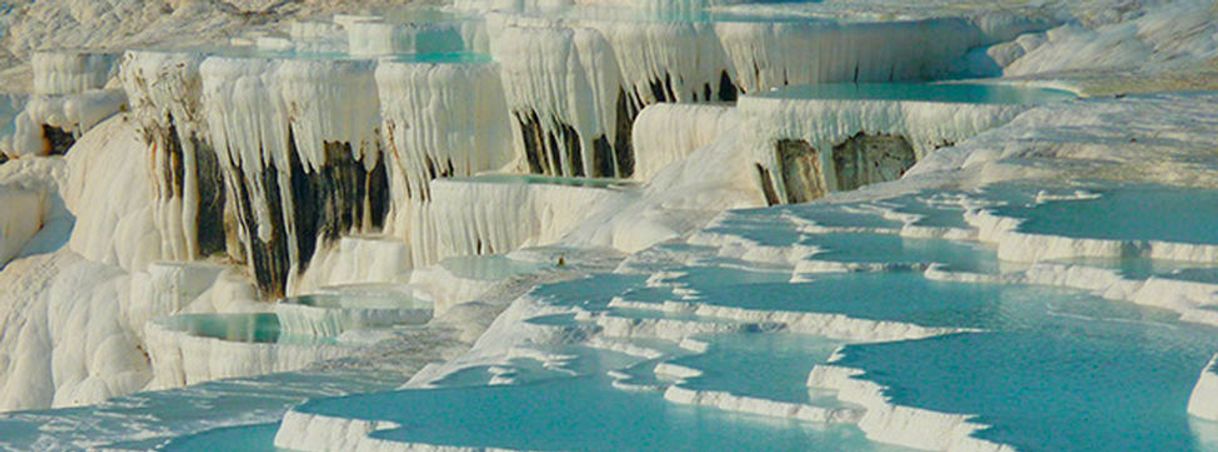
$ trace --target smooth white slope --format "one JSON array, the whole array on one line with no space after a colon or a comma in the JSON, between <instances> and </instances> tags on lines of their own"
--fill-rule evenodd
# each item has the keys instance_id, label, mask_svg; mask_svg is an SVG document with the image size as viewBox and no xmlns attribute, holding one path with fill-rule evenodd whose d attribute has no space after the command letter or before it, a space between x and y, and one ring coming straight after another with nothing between
<instances>
[{"instance_id":1,"label":"smooth white slope","mask_svg":"<svg viewBox=\"0 0 1218 452\"><path fill-rule=\"evenodd\" d=\"M1190 397L1188 408L1189 414L1203 419L1218 421L1218 373L1214 372L1218 369L1218 354L1201 372L1197 383Z\"/></svg>"},{"instance_id":2,"label":"smooth white slope","mask_svg":"<svg viewBox=\"0 0 1218 452\"><path fill-rule=\"evenodd\" d=\"M107 121L83 137L67 158L69 174L63 189L63 197L68 209L76 216L76 224L69 243L69 248L87 259L120 267L130 271L144 269L149 263L163 258L160 235L154 221L154 211L145 157L146 147L136 136L134 127L123 115Z\"/></svg>"}]
</instances>

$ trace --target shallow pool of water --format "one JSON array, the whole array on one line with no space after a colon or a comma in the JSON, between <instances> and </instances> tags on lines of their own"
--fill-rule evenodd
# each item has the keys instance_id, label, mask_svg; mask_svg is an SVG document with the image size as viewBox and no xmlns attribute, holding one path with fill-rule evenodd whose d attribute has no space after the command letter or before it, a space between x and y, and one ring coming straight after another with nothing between
<instances>
[{"instance_id":1,"label":"shallow pool of water","mask_svg":"<svg viewBox=\"0 0 1218 452\"><path fill-rule=\"evenodd\" d=\"M385 419L400 423L402 428L373 432L372 437L396 441L438 445L546 450L760 450L876 450L876 446L866 440L858 429L851 426L826 427L807 423L669 403L658 392L631 392L614 389L605 371L628 367L633 361L612 353L590 352L583 355L586 376L554 379L520 385L412 390L313 401L300 406L299 411L320 414L335 414L362 419Z\"/></svg>"},{"instance_id":2,"label":"shallow pool of water","mask_svg":"<svg viewBox=\"0 0 1218 452\"><path fill-rule=\"evenodd\" d=\"M354 393L390 390L402 384L404 376L400 372L332 371L306 371L214 381L188 387L138 393L112 399L97 405L46 410L0 413L0 449L25 450L147 450L159 447L188 450L272 450L271 438L283 413L291 407L310 398L331 397Z\"/></svg>"},{"instance_id":3,"label":"shallow pool of water","mask_svg":"<svg viewBox=\"0 0 1218 452\"><path fill-rule=\"evenodd\" d=\"M993 84L960 83L829 83L825 84L792 86L757 94L761 97L789 99L898 101L919 102L985 104L1039 104L1076 99L1077 95L1068 91L1055 89Z\"/></svg>"},{"instance_id":4,"label":"shallow pool of water","mask_svg":"<svg viewBox=\"0 0 1218 452\"><path fill-rule=\"evenodd\" d=\"M943 264L952 270L985 273L998 273L999 267L996 251L980 244L975 243L934 239L907 238L895 235L877 234L813 234L806 237L800 243L825 249L809 259L848 263L928 264L933 263Z\"/></svg>"},{"instance_id":5,"label":"shallow pool of water","mask_svg":"<svg viewBox=\"0 0 1218 452\"><path fill-rule=\"evenodd\" d=\"M711 344L707 352L674 359L672 363L701 370L703 375L687 380L682 386L694 389L724 391L735 394L793 403L821 403L811 397L805 383L814 365L825 362L836 348L843 343L814 336L784 333L772 334L735 334L717 335L704 338Z\"/></svg>"},{"instance_id":6,"label":"shallow pool of water","mask_svg":"<svg viewBox=\"0 0 1218 452\"><path fill-rule=\"evenodd\" d=\"M172 330L183 332L192 336L210 338L233 342L304 345L322 345L333 344L337 341L332 337L324 337L304 334L288 333L284 331L278 313L254 313L252 314L181 314L158 320L164 326Z\"/></svg>"},{"instance_id":7,"label":"shallow pool of water","mask_svg":"<svg viewBox=\"0 0 1218 452\"><path fill-rule=\"evenodd\" d=\"M1187 403L1198 373L1218 346L1218 335L1212 330L1126 319L1092 319L1072 318L980 334L962 334L916 341L850 346L840 364L865 369L864 378L891 387L885 393L895 403L946 412L977 414L976 422L994 425L976 435L1028 450L1081 450L1100 445L1107 450L1196 450L1198 446L1190 432Z\"/></svg>"},{"instance_id":8,"label":"shallow pool of water","mask_svg":"<svg viewBox=\"0 0 1218 452\"><path fill-rule=\"evenodd\" d=\"M1015 203L993 209L999 215L1025 219L1018 228L1022 232L1070 237L1121 240L1152 240L1198 244L1218 244L1218 201L1218 190L1195 189L1149 185L1125 185L1112 187L1085 187L1086 191L1099 196L1092 199L1053 200L1041 203ZM1035 188L1017 186L988 187L987 192L1018 191L1037 193Z\"/></svg>"},{"instance_id":9,"label":"shallow pool of water","mask_svg":"<svg viewBox=\"0 0 1218 452\"><path fill-rule=\"evenodd\" d=\"M364 310L413 309L426 309L431 307L432 302L415 298L407 292L394 290L380 291L356 288L352 289L332 288L320 293L310 294L286 298L281 303L298 305L328 309L359 309Z\"/></svg>"},{"instance_id":10,"label":"shallow pool of water","mask_svg":"<svg viewBox=\"0 0 1218 452\"><path fill-rule=\"evenodd\" d=\"M501 255L489 255L485 256L461 256L444 259L439 265L460 278L487 281L496 281L522 274L534 273L550 267L552 265L514 259Z\"/></svg>"},{"instance_id":11,"label":"shallow pool of water","mask_svg":"<svg viewBox=\"0 0 1218 452\"><path fill-rule=\"evenodd\" d=\"M227 341L257 343L274 343L278 341L280 334L280 323L277 315L273 313L258 313L256 314L185 314L173 316L161 321L163 325L174 330L184 332L192 336L213 338Z\"/></svg>"}]
</instances>

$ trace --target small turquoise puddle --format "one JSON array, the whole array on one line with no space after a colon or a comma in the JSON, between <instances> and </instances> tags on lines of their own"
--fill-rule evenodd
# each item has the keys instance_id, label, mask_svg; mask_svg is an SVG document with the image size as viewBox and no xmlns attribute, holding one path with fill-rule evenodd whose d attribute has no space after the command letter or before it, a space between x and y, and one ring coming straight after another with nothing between
<instances>
[{"instance_id":1,"label":"small turquoise puddle","mask_svg":"<svg viewBox=\"0 0 1218 452\"><path fill-rule=\"evenodd\" d=\"M570 372L556 372L547 367L546 363L530 358L516 358L509 360L508 364L493 366L478 366L462 369L445 376L439 380L432 382L433 386L446 388L469 387L485 386L491 384L493 378L497 376L510 378L514 384L539 381L571 376ZM558 365L564 369L572 367L577 369L580 362L578 360L571 362L564 361L561 365L550 362L550 365Z\"/></svg>"},{"instance_id":2,"label":"small turquoise puddle","mask_svg":"<svg viewBox=\"0 0 1218 452\"><path fill-rule=\"evenodd\" d=\"M892 209L898 212L917 215L921 217L912 224L919 226L964 229L969 229L973 228L964 220L964 207L949 203L945 198L952 195L964 195L963 193L941 192L934 194L930 192L922 192L914 194L905 195L880 201L875 204Z\"/></svg>"},{"instance_id":3,"label":"small turquoise puddle","mask_svg":"<svg viewBox=\"0 0 1218 452\"><path fill-rule=\"evenodd\" d=\"M552 266L548 264L543 264L512 259L502 255L489 255L487 256L459 256L445 259L439 264L445 269L457 276L464 279L496 281L523 274L535 273Z\"/></svg>"},{"instance_id":4,"label":"small turquoise puddle","mask_svg":"<svg viewBox=\"0 0 1218 452\"><path fill-rule=\"evenodd\" d=\"M872 210L860 209L858 205L839 205L820 203L805 204L786 206L780 208L789 215L807 221L811 221L822 227L844 228L887 229L898 230L903 226L903 222L883 217L881 212Z\"/></svg>"},{"instance_id":5,"label":"small turquoise puddle","mask_svg":"<svg viewBox=\"0 0 1218 452\"><path fill-rule=\"evenodd\" d=\"M487 64L493 61L490 55L466 51L458 51L454 52L434 52L414 54L402 54L385 57L384 61L395 63L445 64ZM461 39L458 35L457 39Z\"/></svg>"},{"instance_id":6,"label":"small turquoise puddle","mask_svg":"<svg viewBox=\"0 0 1218 452\"><path fill-rule=\"evenodd\" d=\"M330 344L335 342L333 338L320 338L311 336L283 334L278 315L273 313L256 313L252 314L181 314L158 320L165 327L175 331L180 331L192 336L211 338L233 342L256 343L273 343L311 345Z\"/></svg>"},{"instance_id":7,"label":"small turquoise puddle","mask_svg":"<svg viewBox=\"0 0 1218 452\"><path fill-rule=\"evenodd\" d=\"M719 221L716 225L704 229L705 232L746 240L753 244L771 247L787 247L796 244L802 234L793 227L778 229L772 229L772 224L768 227L763 224L741 224L729 217Z\"/></svg>"},{"instance_id":8,"label":"small turquoise puddle","mask_svg":"<svg viewBox=\"0 0 1218 452\"><path fill-rule=\"evenodd\" d=\"M814 365L825 363L834 350L843 343L814 336L784 333L770 334L746 334L719 335L702 338L711 344L706 353L672 359L671 363L702 370L703 375L688 380L682 385L691 389L725 391L733 394L794 403L822 403L811 398L805 383Z\"/></svg>"},{"instance_id":9,"label":"small turquoise puddle","mask_svg":"<svg viewBox=\"0 0 1218 452\"><path fill-rule=\"evenodd\" d=\"M280 327L278 316L273 313L258 313L256 314L187 314L177 315L161 320L162 325L174 330L183 332L192 336L213 338L227 341L255 343L274 343L278 341L280 333Z\"/></svg>"},{"instance_id":10,"label":"small turquoise puddle","mask_svg":"<svg viewBox=\"0 0 1218 452\"><path fill-rule=\"evenodd\" d=\"M372 310L421 309L431 308L432 302L420 300L402 292L386 292L382 293L366 292L336 292L334 293L319 293L286 298L280 303L291 304L327 309L351 309ZM279 323L277 318L275 324Z\"/></svg>"},{"instance_id":11,"label":"small turquoise puddle","mask_svg":"<svg viewBox=\"0 0 1218 452\"><path fill-rule=\"evenodd\" d=\"M630 288L643 287L648 275L603 273L568 281L548 284L537 287L530 292L531 296L544 300L548 303L565 306L578 306L588 308L604 308L614 296Z\"/></svg>"},{"instance_id":12,"label":"small turquoise puddle","mask_svg":"<svg viewBox=\"0 0 1218 452\"><path fill-rule=\"evenodd\" d=\"M1049 201L1041 204L1017 203L993 209L997 215L1026 219L1017 229L1022 232L1079 238L1088 238L1118 240L1151 240L1197 244L1218 244L1218 199L1218 190L1195 189L1149 185L1127 185L1107 188L1084 188L1100 196L1096 199ZM1016 186L987 187L986 192L1021 191L1036 193L1036 189Z\"/></svg>"},{"instance_id":13,"label":"small turquoise puddle","mask_svg":"<svg viewBox=\"0 0 1218 452\"><path fill-rule=\"evenodd\" d=\"M674 276L665 280L669 283L699 287L785 282L790 279L790 270L780 271L773 271L756 268L731 267L719 266L683 266L671 270L682 274L678 276Z\"/></svg>"},{"instance_id":14,"label":"small turquoise puddle","mask_svg":"<svg viewBox=\"0 0 1218 452\"><path fill-rule=\"evenodd\" d=\"M832 83L824 84L791 86L757 94L757 97L789 99L896 101L917 102L1020 105L1025 104L1041 104L1076 99L1077 95L1068 91L1054 89L991 84L961 83Z\"/></svg>"},{"instance_id":15,"label":"small turquoise puddle","mask_svg":"<svg viewBox=\"0 0 1218 452\"><path fill-rule=\"evenodd\" d=\"M904 238L896 235L874 234L820 234L807 236L800 243L825 249L825 252L814 255L810 259L845 263L944 264L952 270L991 274L999 272L999 264L995 251L985 246L974 243L936 239Z\"/></svg>"}]
</instances>

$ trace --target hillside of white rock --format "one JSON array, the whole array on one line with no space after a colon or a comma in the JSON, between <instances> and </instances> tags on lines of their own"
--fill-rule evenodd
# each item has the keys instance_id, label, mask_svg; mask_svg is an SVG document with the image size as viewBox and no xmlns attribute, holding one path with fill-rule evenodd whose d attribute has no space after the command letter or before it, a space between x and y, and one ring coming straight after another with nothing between
<instances>
[{"instance_id":1,"label":"hillside of white rock","mask_svg":"<svg viewBox=\"0 0 1218 452\"><path fill-rule=\"evenodd\" d=\"M1198 0L1001 2L862 0L775 3L740 0L381 1L71 0L0 6L0 443L14 449L283 448L302 450L433 448L577 449L674 448L870 449L881 443L927 450L1200 449L1218 448L1218 394L1213 357L1218 351L1218 153L1218 7ZM576 419L596 411L609 435ZM1141 418L1157 433L1127 435ZM1122 384L1142 392L1121 404Z\"/></svg>"}]
</instances>

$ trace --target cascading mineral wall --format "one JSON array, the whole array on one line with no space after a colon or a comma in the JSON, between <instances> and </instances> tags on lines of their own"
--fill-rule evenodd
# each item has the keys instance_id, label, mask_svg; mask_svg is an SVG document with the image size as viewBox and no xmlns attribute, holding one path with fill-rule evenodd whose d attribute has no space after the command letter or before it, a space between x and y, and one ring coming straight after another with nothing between
<instances>
[{"instance_id":1,"label":"cascading mineral wall","mask_svg":"<svg viewBox=\"0 0 1218 452\"><path fill-rule=\"evenodd\" d=\"M961 19L936 19L920 21L859 23L808 21L786 23L760 22L727 22L716 24L716 31L733 71L733 79L743 93L758 93L780 86L836 82L883 82L927 78L943 71L948 63L962 56L972 47L982 44L985 40L968 21Z\"/></svg>"},{"instance_id":2,"label":"cascading mineral wall","mask_svg":"<svg viewBox=\"0 0 1218 452\"><path fill-rule=\"evenodd\" d=\"M525 246L549 243L559 240L584 220L593 216L601 208L613 205L631 195L620 189L572 186L565 184L560 180L537 183L504 183L474 180L438 180L432 185L433 199L426 213L430 229L420 234L421 241L412 244L416 247L423 247L433 251L435 260L456 256L505 253Z\"/></svg>"},{"instance_id":3,"label":"cascading mineral wall","mask_svg":"<svg viewBox=\"0 0 1218 452\"><path fill-rule=\"evenodd\" d=\"M407 24L376 22L356 22L347 27L349 52L353 55L366 56L377 56L407 53L420 53L418 54L461 51L465 46L463 36L459 24L453 23L427 24Z\"/></svg>"},{"instance_id":4,"label":"cascading mineral wall","mask_svg":"<svg viewBox=\"0 0 1218 452\"><path fill-rule=\"evenodd\" d=\"M120 89L106 89L107 83L114 76L116 58L112 54L75 51L37 52L32 58L34 92L25 104L23 110L12 119L12 137L6 137L1 151L16 157L30 155L65 155L79 136L106 118L121 110L126 103L125 93Z\"/></svg>"},{"instance_id":5,"label":"cascading mineral wall","mask_svg":"<svg viewBox=\"0 0 1218 452\"><path fill-rule=\"evenodd\" d=\"M115 72L117 59L115 55L106 53L66 52L37 52L32 57L34 93L47 96L76 94L91 90L104 88Z\"/></svg>"},{"instance_id":6,"label":"cascading mineral wall","mask_svg":"<svg viewBox=\"0 0 1218 452\"><path fill-rule=\"evenodd\" d=\"M1030 106L1015 104L950 103L908 101L808 99L786 98L775 96L744 96L738 104L745 125L742 131L742 146L753 155L760 183L766 191L771 203L796 203L809 201L830 191L853 189L861 184L856 180L839 180L837 168L848 161L841 153L866 144L859 142L869 135L874 146L876 136L887 136L889 141L898 141L913 151L908 157L893 147L892 154L917 161L938 148L958 142L1009 121ZM796 147L807 150L803 152L793 152ZM867 180L866 184L885 180Z\"/></svg>"},{"instance_id":7,"label":"cascading mineral wall","mask_svg":"<svg viewBox=\"0 0 1218 452\"><path fill-rule=\"evenodd\" d=\"M629 121L618 66L609 43L599 32L588 28L567 28L550 26L506 25L493 40L492 52L502 65L503 86L513 123L513 132L532 173L574 177L629 177L633 172L633 156L629 146Z\"/></svg>"},{"instance_id":8,"label":"cascading mineral wall","mask_svg":"<svg viewBox=\"0 0 1218 452\"><path fill-rule=\"evenodd\" d=\"M156 224L161 233L162 247L168 259L187 261L226 251L227 246L225 220L232 216L226 209L224 184L217 157L209 142L201 104L202 86L199 67L206 56L199 53L177 52L131 51L123 56L120 77L128 95L133 123L148 148L148 164L152 182Z\"/></svg>"},{"instance_id":9,"label":"cascading mineral wall","mask_svg":"<svg viewBox=\"0 0 1218 452\"><path fill-rule=\"evenodd\" d=\"M511 166L518 158L511 144L504 93L499 77L499 65L495 63L443 64L381 61L376 72L382 119L382 130L393 195L390 229L393 233L413 244L430 242L425 236L434 228L428 224L427 210L432 203L431 184L436 179L470 176ZM412 246L411 250L416 266L437 262L435 249L424 246Z\"/></svg>"},{"instance_id":10,"label":"cascading mineral wall","mask_svg":"<svg viewBox=\"0 0 1218 452\"><path fill-rule=\"evenodd\" d=\"M495 171L519 171L560 176L650 179L666 166L714 140L714 131L673 133L663 120L645 121L647 129L634 133L635 119L652 104L735 101L739 93L761 91L788 84L926 77L989 36L966 18L887 23L738 21L714 22L681 19L688 14L676 12L674 21L629 21L603 17L543 18L529 15L492 13L485 22L461 19L444 22L400 24L373 17L341 16L332 24L294 23L290 45L317 45L367 56L426 50L420 42L438 44L437 52L482 46L487 39L496 63L459 58L452 62L428 62L428 58L343 59L324 54L288 59L135 52L126 57L121 79L131 96L133 116L148 147L157 203L156 217L166 257L183 261L223 251L249 265L264 292L275 296L289 290L319 248L345 234L384 232L408 242L412 265L426 265L454 252L509 251L501 245L438 246L452 216L432 198L433 181ZM809 141L823 168L832 168L831 151ZM709 125L729 116L724 109L697 110ZM784 184L782 174L772 174L773 184ZM680 109L661 115L673 121ZM841 185L825 179L821 187Z\"/></svg>"},{"instance_id":11,"label":"cascading mineral wall","mask_svg":"<svg viewBox=\"0 0 1218 452\"><path fill-rule=\"evenodd\" d=\"M282 296L291 279L306 267L321 241L331 241L346 233L376 231L382 227L389 205L389 180L379 143L379 114L373 62L362 60L282 60L258 58L211 57L201 65L204 109L209 131L235 209L246 257L260 288L268 295Z\"/></svg>"},{"instance_id":12,"label":"cascading mineral wall","mask_svg":"<svg viewBox=\"0 0 1218 452\"><path fill-rule=\"evenodd\" d=\"M407 198L429 200L429 183L432 179L474 175L480 172L500 169L515 162L516 157L510 145L507 112L497 63L441 64L386 61L378 65L376 74L385 142L395 186L400 185Z\"/></svg>"},{"instance_id":13,"label":"cascading mineral wall","mask_svg":"<svg viewBox=\"0 0 1218 452\"><path fill-rule=\"evenodd\" d=\"M715 105L692 105L669 103L650 105L637 116L633 129L633 143L637 154L635 179L642 182L650 181L666 167L687 157L695 151L716 141L720 134L733 129L739 121L735 107Z\"/></svg>"},{"instance_id":14,"label":"cascading mineral wall","mask_svg":"<svg viewBox=\"0 0 1218 452\"><path fill-rule=\"evenodd\" d=\"M742 93L762 93L781 86L839 82L883 82L932 78L946 73L952 64L973 48L1009 38L1045 24L1031 19L988 19L948 18L883 22L749 20L745 18L728 18L718 22L691 20L647 21L581 16L547 18L534 15L497 13L488 15L487 26L495 59L503 64L503 80L515 138L533 173L580 177L631 177L637 161L631 134L635 117L648 105L667 102L732 102Z\"/></svg>"}]
</instances>

